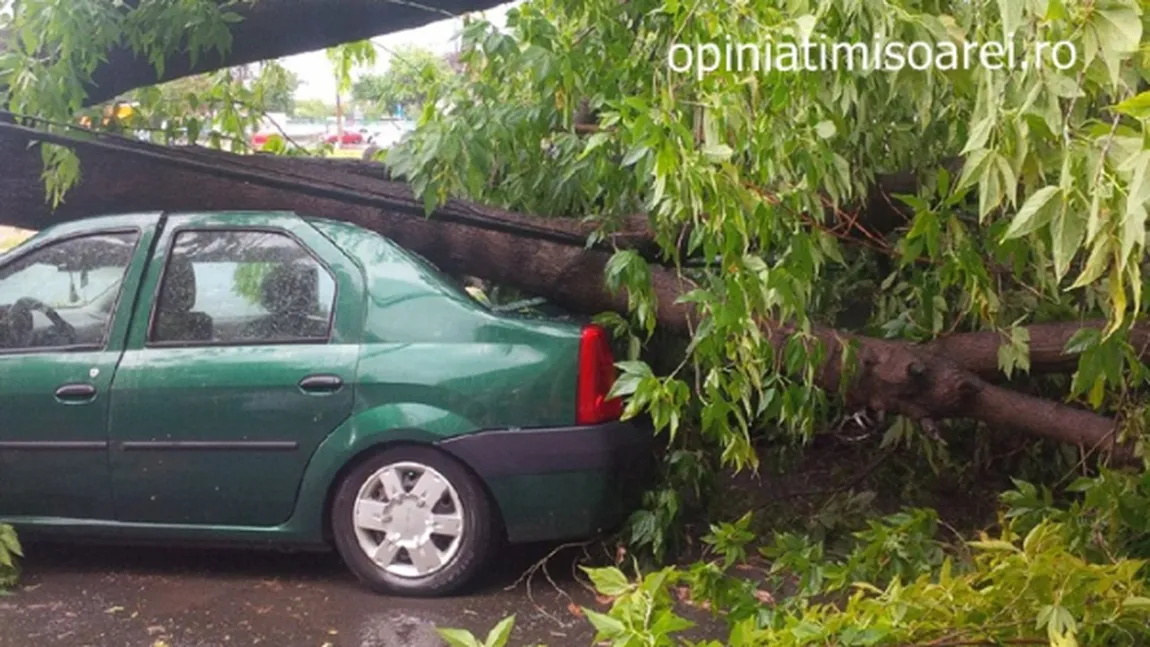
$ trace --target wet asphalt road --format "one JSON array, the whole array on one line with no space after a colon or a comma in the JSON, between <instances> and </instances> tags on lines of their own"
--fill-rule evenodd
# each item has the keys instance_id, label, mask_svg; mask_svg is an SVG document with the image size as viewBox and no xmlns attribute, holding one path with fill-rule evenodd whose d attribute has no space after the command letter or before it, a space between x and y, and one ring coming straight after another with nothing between
<instances>
[{"instance_id":1,"label":"wet asphalt road","mask_svg":"<svg viewBox=\"0 0 1150 647\"><path fill-rule=\"evenodd\" d=\"M216 647L248 645L279 647L430 647L444 644L435 632L435 626L471 629L481 640L500 618L515 612L517 620L509 647L543 644L553 647L591 645L594 631L574 610L579 604L605 612L607 608L571 574L573 563L583 552L568 551L547 562L555 587L541 573L534 577L530 598L523 583L515 584L525 570L552 550L552 545L506 549L485 579L465 596L428 600L389 598L368 592L346 571L334 553L286 553L246 550L218 550L95 546L91 545L29 544L22 581L12 596L0 597L0 647L159 647Z\"/></svg>"}]
</instances>

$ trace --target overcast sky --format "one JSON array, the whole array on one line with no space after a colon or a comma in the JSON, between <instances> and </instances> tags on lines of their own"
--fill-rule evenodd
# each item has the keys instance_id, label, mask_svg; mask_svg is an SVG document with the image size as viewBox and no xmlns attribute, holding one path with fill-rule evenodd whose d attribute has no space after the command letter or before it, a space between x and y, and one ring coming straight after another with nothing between
<instances>
[{"instance_id":1,"label":"overcast sky","mask_svg":"<svg viewBox=\"0 0 1150 647\"><path fill-rule=\"evenodd\" d=\"M373 39L378 44L375 71L383 71L388 67L390 56L386 51L407 45L419 46L434 52L445 54L457 50L459 45L458 35L462 27L462 19L447 19L418 28L391 34ZM295 95L297 99L319 99L333 104L336 86L331 64L324 51L320 50L284 58L280 61L289 69L298 74L302 82ZM515 1L486 11L485 16L497 26L504 27L507 10L512 7L521 4L522 0ZM352 75L362 74L365 70L360 70Z\"/></svg>"}]
</instances>

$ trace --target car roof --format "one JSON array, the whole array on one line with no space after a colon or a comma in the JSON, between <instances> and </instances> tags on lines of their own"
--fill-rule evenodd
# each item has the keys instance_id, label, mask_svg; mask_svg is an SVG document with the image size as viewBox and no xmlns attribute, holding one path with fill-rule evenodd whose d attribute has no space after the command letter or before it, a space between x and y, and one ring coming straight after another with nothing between
<instances>
[{"instance_id":1,"label":"car roof","mask_svg":"<svg viewBox=\"0 0 1150 647\"><path fill-rule=\"evenodd\" d=\"M314 223L324 222L338 226L348 235L354 232L363 235L379 236L377 234L354 223L329 218L312 216L286 210L189 210L187 211L166 211L130 212L92 216L51 225L39 231L23 243L31 243L50 235L55 237L101 230L117 230L140 229L157 225L163 216L209 215L222 220L235 220L239 225L254 217L264 218L271 216L298 218Z\"/></svg>"}]
</instances>

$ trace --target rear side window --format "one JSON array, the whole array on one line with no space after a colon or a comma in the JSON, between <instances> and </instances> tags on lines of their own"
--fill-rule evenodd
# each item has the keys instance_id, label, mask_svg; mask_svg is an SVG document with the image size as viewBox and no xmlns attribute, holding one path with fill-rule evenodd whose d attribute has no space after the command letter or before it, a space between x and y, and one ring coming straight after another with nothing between
<instances>
[{"instance_id":1,"label":"rear side window","mask_svg":"<svg viewBox=\"0 0 1150 647\"><path fill-rule=\"evenodd\" d=\"M329 339L335 298L335 278L301 244L287 234L267 231L223 230L196 230L177 233L162 277L149 337L152 343L227 344L231 345L304 342L323 343Z\"/></svg>"}]
</instances>

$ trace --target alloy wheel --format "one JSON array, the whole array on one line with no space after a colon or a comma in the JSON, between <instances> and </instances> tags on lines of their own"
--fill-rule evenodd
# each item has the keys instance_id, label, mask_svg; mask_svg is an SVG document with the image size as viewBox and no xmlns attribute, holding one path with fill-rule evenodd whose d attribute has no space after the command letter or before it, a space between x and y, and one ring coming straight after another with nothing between
<instances>
[{"instance_id":1,"label":"alloy wheel","mask_svg":"<svg viewBox=\"0 0 1150 647\"><path fill-rule=\"evenodd\" d=\"M394 576L406 578L422 578L442 570L458 553L464 529L464 511L457 491L443 475L435 469L417 462L405 461L385 466L373 473L360 488L353 511L353 525L360 548L378 566Z\"/></svg>"}]
</instances>

